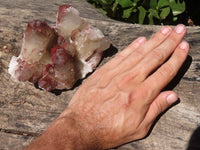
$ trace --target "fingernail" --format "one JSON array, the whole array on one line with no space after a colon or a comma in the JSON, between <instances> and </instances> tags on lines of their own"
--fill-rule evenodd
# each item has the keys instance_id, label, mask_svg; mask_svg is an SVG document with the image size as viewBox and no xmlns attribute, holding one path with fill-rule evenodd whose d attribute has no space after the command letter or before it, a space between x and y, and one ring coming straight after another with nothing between
<instances>
[{"instance_id":1,"label":"fingernail","mask_svg":"<svg viewBox=\"0 0 200 150\"><path fill-rule=\"evenodd\" d=\"M178 96L176 94L172 94L168 96L167 99L168 104L170 105L177 101L178 100Z\"/></svg>"},{"instance_id":2,"label":"fingernail","mask_svg":"<svg viewBox=\"0 0 200 150\"><path fill-rule=\"evenodd\" d=\"M166 34L170 31L170 28L168 27L162 27L161 29L161 33Z\"/></svg>"},{"instance_id":3,"label":"fingernail","mask_svg":"<svg viewBox=\"0 0 200 150\"><path fill-rule=\"evenodd\" d=\"M144 37L139 37L137 40L137 42L141 44L144 43L144 42L146 38Z\"/></svg>"},{"instance_id":4,"label":"fingernail","mask_svg":"<svg viewBox=\"0 0 200 150\"><path fill-rule=\"evenodd\" d=\"M184 50L189 49L189 44L187 42L183 41L180 45L180 48Z\"/></svg>"},{"instance_id":5,"label":"fingernail","mask_svg":"<svg viewBox=\"0 0 200 150\"><path fill-rule=\"evenodd\" d=\"M177 26L176 26L175 30L177 34L178 33L179 34L184 32L185 28L185 26L181 24Z\"/></svg>"}]
</instances>

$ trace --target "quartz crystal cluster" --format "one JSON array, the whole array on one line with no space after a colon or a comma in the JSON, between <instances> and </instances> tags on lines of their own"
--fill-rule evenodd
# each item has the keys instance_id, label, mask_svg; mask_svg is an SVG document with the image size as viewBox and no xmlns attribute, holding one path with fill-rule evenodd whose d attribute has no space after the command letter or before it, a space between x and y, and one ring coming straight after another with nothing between
<instances>
[{"instance_id":1,"label":"quartz crystal cluster","mask_svg":"<svg viewBox=\"0 0 200 150\"><path fill-rule=\"evenodd\" d=\"M17 81L23 81L21 82L29 81L33 83L38 83L39 87L48 91L55 89L68 89L72 88L75 83L78 79L84 78L88 73L93 71L100 61L104 50L108 49L110 45L110 41L104 36L100 30L90 25L79 16L79 12L74 8L70 5L64 5L59 7L55 28L52 28L44 22L34 20L36 21L29 22L25 31L22 46L21 52L18 57L13 56L11 59L8 70L12 77Z\"/></svg>"}]
</instances>

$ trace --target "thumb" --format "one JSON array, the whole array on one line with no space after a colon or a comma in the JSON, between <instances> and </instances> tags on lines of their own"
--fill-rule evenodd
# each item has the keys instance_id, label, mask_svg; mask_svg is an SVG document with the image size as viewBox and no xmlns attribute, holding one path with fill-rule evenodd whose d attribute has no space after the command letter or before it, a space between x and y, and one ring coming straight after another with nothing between
<instances>
[{"instance_id":1,"label":"thumb","mask_svg":"<svg viewBox=\"0 0 200 150\"><path fill-rule=\"evenodd\" d=\"M153 123L159 114L160 114L173 104L175 102L178 100L178 97L176 93L172 91L164 91L166 92L161 92L155 99L151 104L142 123L142 126L148 128L150 128Z\"/></svg>"}]
</instances>

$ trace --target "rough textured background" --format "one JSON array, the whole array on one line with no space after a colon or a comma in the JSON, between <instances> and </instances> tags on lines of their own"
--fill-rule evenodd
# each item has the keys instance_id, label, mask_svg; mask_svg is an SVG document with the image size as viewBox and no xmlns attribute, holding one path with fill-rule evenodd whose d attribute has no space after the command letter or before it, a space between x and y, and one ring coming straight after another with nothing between
<instances>
[{"instance_id":1,"label":"rough textured background","mask_svg":"<svg viewBox=\"0 0 200 150\"><path fill-rule=\"evenodd\" d=\"M56 15L59 5L70 3L81 12L81 16L102 30L111 40L115 48L111 48L108 52L112 53L119 51L126 47L129 43L139 36L144 36L149 37L161 27L157 26L150 26L127 24L111 20L100 13L93 7L83 0L47 0L49 1L41 0L8 0L6 1L0 0L0 150L13 149L21 149L22 146L26 145L36 136L45 130L62 111L66 108L68 103L76 90L78 86L71 90L66 91L57 96L55 94L46 92L35 88L31 83L19 83L13 82L7 71L9 62L12 55L18 55L20 50L23 32L28 22L34 19L46 21L49 25L54 26ZM200 149L200 144L198 144L200 140L200 93L200 27L192 27L188 29L188 33L185 38L191 45L190 58L189 56L182 70L179 75L174 81L177 83L182 75L183 77L178 85L174 84L170 84L168 88L172 88L175 85L175 91L179 94L181 103L171 109L162 115L154 127L151 133L147 138L124 145L115 149L122 150L193 150ZM111 55L107 55L102 62L102 64L109 60Z\"/></svg>"}]
</instances>

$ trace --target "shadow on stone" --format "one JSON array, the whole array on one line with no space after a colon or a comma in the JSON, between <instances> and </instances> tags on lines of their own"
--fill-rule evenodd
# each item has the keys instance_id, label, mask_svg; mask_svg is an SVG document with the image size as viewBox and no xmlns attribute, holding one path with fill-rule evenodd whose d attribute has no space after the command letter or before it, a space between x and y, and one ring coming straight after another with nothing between
<instances>
[{"instance_id":1,"label":"shadow on stone","mask_svg":"<svg viewBox=\"0 0 200 150\"><path fill-rule=\"evenodd\" d=\"M62 93L63 92L68 90L66 89L61 90L55 89L51 91L49 91L57 96L61 95ZM35 88L43 91L43 89L41 89L38 85L38 83L34 83L34 86Z\"/></svg>"},{"instance_id":2,"label":"shadow on stone","mask_svg":"<svg viewBox=\"0 0 200 150\"><path fill-rule=\"evenodd\" d=\"M200 150L200 125L194 132L191 137L189 142L187 150Z\"/></svg>"},{"instance_id":3,"label":"shadow on stone","mask_svg":"<svg viewBox=\"0 0 200 150\"><path fill-rule=\"evenodd\" d=\"M111 44L110 48L103 52L102 60L103 59L109 57L113 57L118 51L118 49L112 45Z\"/></svg>"}]
</instances>

